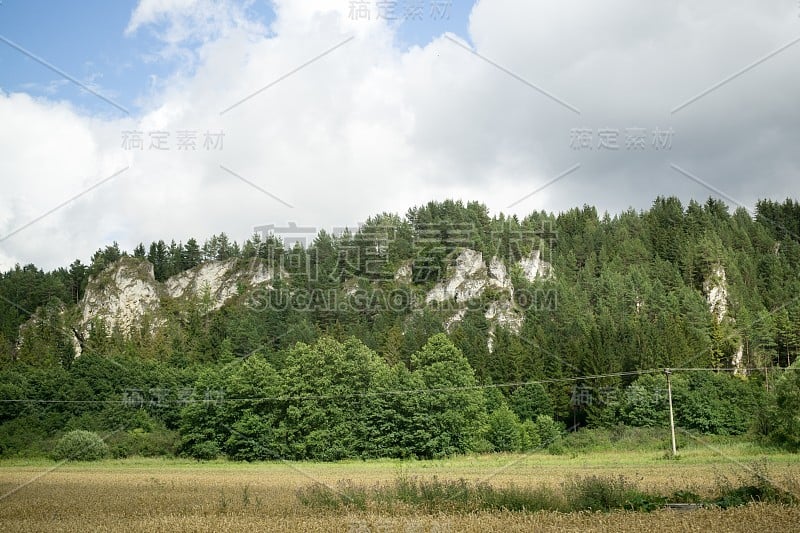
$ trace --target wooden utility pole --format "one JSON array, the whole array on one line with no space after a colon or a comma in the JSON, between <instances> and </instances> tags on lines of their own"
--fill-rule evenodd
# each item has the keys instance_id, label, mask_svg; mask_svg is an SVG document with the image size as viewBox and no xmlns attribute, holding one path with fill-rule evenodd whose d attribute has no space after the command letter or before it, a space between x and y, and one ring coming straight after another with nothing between
<instances>
[{"instance_id":1,"label":"wooden utility pole","mask_svg":"<svg viewBox=\"0 0 800 533\"><path fill-rule=\"evenodd\" d=\"M674 458L677 454L676 441L673 410L671 388L671 378L670 380L671 371L668 367L664 371L667 378L668 390L668 394L669 410L671 433L672 455Z\"/></svg>"}]
</instances>

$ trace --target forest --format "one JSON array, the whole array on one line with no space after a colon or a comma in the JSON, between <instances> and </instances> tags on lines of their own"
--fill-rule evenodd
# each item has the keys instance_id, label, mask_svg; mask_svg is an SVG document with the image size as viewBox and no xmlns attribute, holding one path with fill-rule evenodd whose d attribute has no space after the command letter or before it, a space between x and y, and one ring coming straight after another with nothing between
<instances>
[{"instance_id":1,"label":"forest","mask_svg":"<svg viewBox=\"0 0 800 533\"><path fill-rule=\"evenodd\" d=\"M524 218L495 214L480 202L442 201L412 208L404 215L384 213L370 217L358 229L335 235L321 230L305 245L257 232L240 244L223 233L201 241L141 243L129 252L114 243L98 250L87 265L78 260L48 273L29 263L0 274L0 455L39 456L51 454L60 437L76 429L100 434L113 457L175 455L198 458L328 460L358 457L441 457L461 453L545 449L557 454L564 433L588 428L661 427L668 423L665 368L670 368L677 426L704 434L741 435L794 450L800 448L800 378L795 371L800 342L800 202L760 200L753 213L710 198L703 203L659 196L647 210L602 215L587 205L560 213L533 212ZM102 316L91 317L91 334L78 328L86 294L103 272L128 257L150 264L157 283L211 262L229 261L243 269L257 260L275 274L268 287L243 287L219 308L210 307L208 293L165 301L157 317L147 317L131 332L108 326ZM487 264L495 258L507 267L510 291L492 285L464 300L430 299L431 290L447 284L464 249L478 252ZM521 264L534 253L548 267L540 276L527 276ZM514 312L518 322L497 320L498 301Z\"/></svg>"}]
</instances>

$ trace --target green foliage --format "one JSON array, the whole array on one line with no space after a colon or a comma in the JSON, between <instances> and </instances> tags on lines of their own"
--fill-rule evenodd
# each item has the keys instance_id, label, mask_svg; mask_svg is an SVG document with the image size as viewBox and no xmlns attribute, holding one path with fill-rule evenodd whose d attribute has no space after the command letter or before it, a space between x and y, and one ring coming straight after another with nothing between
<instances>
[{"instance_id":1,"label":"green foliage","mask_svg":"<svg viewBox=\"0 0 800 533\"><path fill-rule=\"evenodd\" d=\"M55 460L94 461L104 458L108 453L108 447L101 437L95 433L83 430L73 430L64 435L58 442L53 451L52 455Z\"/></svg>"},{"instance_id":2,"label":"green foliage","mask_svg":"<svg viewBox=\"0 0 800 533\"><path fill-rule=\"evenodd\" d=\"M532 420L529 419L522 422L520 427L521 435L521 449L524 451L530 451L540 449L542 444L541 437L536 425Z\"/></svg>"},{"instance_id":3,"label":"green foliage","mask_svg":"<svg viewBox=\"0 0 800 533\"><path fill-rule=\"evenodd\" d=\"M475 388L476 382L473 371L463 353L442 333L432 337L420 351L412 355L413 372L418 376L425 389L419 411L412 418L411 432L416 436L415 454L419 457L439 457L464 452L470 449L470 442L477 436L485 415L484 397L480 389Z\"/></svg>"},{"instance_id":4,"label":"green foliage","mask_svg":"<svg viewBox=\"0 0 800 533\"><path fill-rule=\"evenodd\" d=\"M790 368L786 370L776 384L774 394L771 399L769 413L771 418L772 426L769 437L775 442L791 450L800 451L800 365L796 361Z\"/></svg>"},{"instance_id":5,"label":"green foliage","mask_svg":"<svg viewBox=\"0 0 800 533\"><path fill-rule=\"evenodd\" d=\"M630 490L623 475L615 478L596 476L591 476L575 478L565 483L564 489L571 501L574 508L592 511L609 511L613 509L625 508L628 500Z\"/></svg>"},{"instance_id":6,"label":"green foliage","mask_svg":"<svg viewBox=\"0 0 800 533\"><path fill-rule=\"evenodd\" d=\"M155 428L149 432L139 427L132 430L112 435L106 440L110 456L116 458L135 457L174 457L178 449L179 439L177 432L161 428Z\"/></svg>"},{"instance_id":7,"label":"green foliage","mask_svg":"<svg viewBox=\"0 0 800 533\"><path fill-rule=\"evenodd\" d=\"M198 442L191 445L187 451L187 455L199 461L202 460L213 460L219 457L221 451L216 442L210 441Z\"/></svg>"},{"instance_id":8,"label":"green foliage","mask_svg":"<svg viewBox=\"0 0 800 533\"><path fill-rule=\"evenodd\" d=\"M668 423L667 385L665 376L651 374L640 377L627 388L621 408L621 418L624 424L641 427L664 427Z\"/></svg>"},{"instance_id":9,"label":"green foliage","mask_svg":"<svg viewBox=\"0 0 800 533\"><path fill-rule=\"evenodd\" d=\"M563 440L563 446L566 451L574 453L587 453L601 451L629 451L633 452L652 451L662 451L668 448L670 440L669 426L659 427L632 427L621 424L610 428L582 428L577 431L569 433ZM679 449L685 445L687 439L684 434L677 434Z\"/></svg>"},{"instance_id":10,"label":"green foliage","mask_svg":"<svg viewBox=\"0 0 800 533\"><path fill-rule=\"evenodd\" d=\"M483 482L470 482L463 479L443 480L435 476L428 478L400 476L393 481L367 487L348 480L338 482L335 487L319 483L298 489L296 495L301 505L329 512L374 512L391 513L411 508L418 512L431 513L476 513L490 511L519 512L529 513L540 511L573 512L607 512L618 510L649 512L661 509L669 502L691 504L699 507L715 505L725 508L746 505L753 502L769 502L789 505L796 503L796 497L772 484L768 478L757 474L754 481L741 480L739 484L722 483L716 494L706 499L688 490L677 490L668 495L644 491L624 477L590 476L572 478L562 483L559 490L546 486L518 486L511 484L499 486Z\"/></svg>"},{"instance_id":11,"label":"green foliage","mask_svg":"<svg viewBox=\"0 0 800 533\"><path fill-rule=\"evenodd\" d=\"M737 480L732 480L726 476L718 476L717 481L717 489L718 495L712 502L723 509L750 504L754 502L767 502L788 505L797 504L798 497L795 491L796 483L792 480L785 484L775 482L769 473L765 461L755 461L746 468L744 474L739 474Z\"/></svg>"},{"instance_id":12,"label":"green foliage","mask_svg":"<svg viewBox=\"0 0 800 533\"><path fill-rule=\"evenodd\" d=\"M798 202L759 201L755 218L714 199L683 205L678 199L659 197L648 210L599 216L594 206L581 206L556 215L537 211L523 218L490 213L478 202L442 201L415 207L402 216L386 212L370 218L360 229L336 237L320 231L309 247L285 248L279 238L255 235L240 246L224 234L184 243L166 239L136 246L131 257L115 243L97 251L87 266L78 261L49 273L27 264L0 274L0 417L0 454L19 455L48 449L65 429L124 430L111 439L113 455L160 453L172 449L171 438L178 432L180 454L204 457L222 455L239 460L281 458L330 460L348 457L432 457L491 449L561 449L562 420L616 431L619 424L657 429L667 427L666 388L662 374L584 380L596 393L588 404L570 404L572 378L689 366L702 369L672 376L676 422L685 430L736 436L753 428L791 449L799 449L795 371L766 383L754 372L744 379L723 371L741 349L744 366L786 369L800 355L800 304L792 300L799 290ZM89 287L112 283L105 269L116 261L129 261L144 273L151 264L160 281L208 260L231 260L237 270L263 263L275 273L270 289L239 285L238 292L223 308L212 311L210 293L185 299L164 298L159 316L146 316L128 337L94 316L84 336L78 303ZM418 305L436 282L442 281L465 246L504 261L514 290L513 306L525 319L519 334L485 318L486 304L511 298L509 293L492 285L466 306L465 317L444 336L444 321L453 315L452 303ZM518 262L535 250L554 267L555 277L527 281ZM723 282L718 268L725 270L727 316L717 320L706 303L709 281ZM505 403L519 420L518 442L513 439ZM145 397L142 406L122 405L132 391ZM286 305L290 295L307 298L308 307ZM412 279L393 277L399 266L411 267ZM224 401L207 401L208 391L220 394ZM75 359L74 341L79 341L83 354ZM379 294L398 296L391 306ZM491 328L494 336L491 353L486 341ZM164 325L149 333L157 318Z\"/></svg>"},{"instance_id":13,"label":"green foliage","mask_svg":"<svg viewBox=\"0 0 800 533\"><path fill-rule=\"evenodd\" d=\"M72 342L72 332L67 323L64 304L60 300L52 299L38 309L34 317L20 329L20 345L17 357L21 361L38 366L60 366L67 368L71 365L75 357L75 352Z\"/></svg>"},{"instance_id":14,"label":"green foliage","mask_svg":"<svg viewBox=\"0 0 800 533\"><path fill-rule=\"evenodd\" d=\"M538 415L534 423L538 435L541 447L549 447L559 445L564 432L563 424L555 421L548 415Z\"/></svg>"},{"instance_id":15,"label":"green foliage","mask_svg":"<svg viewBox=\"0 0 800 533\"><path fill-rule=\"evenodd\" d=\"M350 339L343 344L326 336L313 345L299 344L289 352L284 369L285 391L291 399L287 404L285 426L291 455L297 458L310 458L324 460L333 460L360 455L368 451L368 393L374 388L374 379L382 363L375 353L355 339Z\"/></svg>"},{"instance_id":16,"label":"green foliage","mask_svg":"<svg viewBox=\"0 0 800 533\"><path fill-rule=\"evenodd\" d=\"M495 451L506 452L515 451L520 449L522 445L522 429L518 418L514 412L506 405L502 405L491 413L488 418L487 440L493 445Z\"/></svg>"},{"instance_id":17,"label":"green foliage","mask_svg":"<svg viewBox=\"0 0 800 533\"><path fill-rule=\"evenodd\" d=\"M685 380L675 379L673 389L673 403L675 407L676 424L684 428L712 434L733 435L744 433L754 425L756 414L762 403L763 390L757 382L744 380L726 373L692 372Z\"/></svg>"},{"instance_id":18,"label":"green foliage","mask_svg":"<svg viewBox=\"0 0 800 533\"><path fill-rule=\"evenodd\" d=\"M754 426L759 411L764 402L764 394L761 384L756 380L745 380L727 373L701 372L696 371L685 374L677 374L672 376L673 401L676 423L679 427L710 434L733 435L745 433ZM665 376L651 374L640 377L627 388L621 408L621 422L634 426L655 427L668 427L667 385Z\"/></svg>"},{"instance_id":19,"label":"green foliage","mask_svg":"<svg viewBox=\"0 0 800 533\"><path fill-rule=\"evenodd\" d=\"M250 461L276 458L283 455L285 447L276 428L281 415L281 403L277 400L284 392L281 378L263 356L255 354L245 360L231 362L219 369L208 369L202 372L194 389L195 394L180 413L181 452L197 459L209 459L223 452L233 459Z\"/></svg>"},{"instance_id":20,"label":"green foliage","mask_svg":"<svg viewBox=\"0 0 800 533\"><path fill-rule=\"evenodd\" d=\"M509 404L520 420L534 420L540 415L545 415L552 416L553 412L552 402L549 395L543 386L538 383L532 383L521 386L514 390L509 400Z\"/></svg>"},{"instance_id":21,"label":"green foliage","mask_svg":"<svg viewBox=\"0 0 800 533\"><path fill-rule=\"evenodd\" d=\"M387 367L380 368L375 378L375 394L369 399L368 416L370 431L369 441L374 444L374 448L370 451L370 455L397 457L405 457L414 456L421 447L422 440L427 435L421 431L412 431L413 425L423 406L423 395L422 391L425 387L419 374L410 372L401 361L391 368Z\"/></svg>"}]
</instances>

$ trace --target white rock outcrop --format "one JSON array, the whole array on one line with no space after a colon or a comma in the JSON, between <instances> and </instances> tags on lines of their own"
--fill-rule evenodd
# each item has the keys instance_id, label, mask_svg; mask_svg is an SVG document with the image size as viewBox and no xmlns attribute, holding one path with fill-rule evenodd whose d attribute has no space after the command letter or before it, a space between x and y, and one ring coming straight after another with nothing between
<instances>
[{"instance_id":1,"label":"white rock outcrop","mask_svg":"<svg viewBox=\"0 0 800 533\"><path fill-rule=\"evenodd\" d=\"M524 318L514 307L513 303L509 300L495 301L490 303L485 313L485 318L515 333L519 333L523 324Z\"/></svg>"},{"instance_id":2,"label":"white rock outcrop","mask_svg":"<svg viewBox=\"0 0 800 533\"><path fill-rule=\"evenodd\" d=\"M489 278L488 280L489 284L501 290L513 291L513 289L510 278L509 278L505 264L495 256L491 260L489 264Z\"/></svg>"},{"instance_id":3,"label":"white rock outcrop","mask_svg":"<svg viewBox=\"0 0 800 533\"><path fill-rule=\"evenodd\" d=\"M714 315L718 322L722 321L727 316L728 310L728 290L726 277L726 273L722 265L717 264L714 268L709 278L704 281L703 288L709 308L710 312Z\"/></svg>"},{"instance_id":4,"label":"white rock outcrop","mask_svg":"<svg viewBox=\"0 0 800 533\"><path fill-rule=\"evenodd\" d=\"M709 277L703 282L703 289L710 312L718 323L725 321L732 323L735 322L734 318L729 316L729 307L730 303L728 286L725 269L720 263L714 266ZM732 356L731 363L734 369L734 374L746 374L747 370L744 365L744 347L741 343L737 348L736 353Z\"/></svg>"},{"instance_id":5,"label":"white rock outcrop","mask_svg":"<svg viewBox=\"0 0 800 533\"><path fill-rule=\"evenodd\" d=\"M272 273L262 262L258 261L251 262L245 270L237 268L237 259L231 259L226 261L210 261L178 274L166 280L165 287L169 296L173 298L187 298L191 296L203 297L207 293L211 299L209 311L221 308L225 303L238 294L240 286L252 287L272 281Z\"/></svg>"},{"instance_id":6,"label":"white rock outcrop","mask_svg":"<svg viewBox=\"0 0 800 533\"><path fill-rule=\"evenodd\" d=\"M454 326L463 320L466 315L467 308L463 308L458 310L457 310L455 314L444 321L444 328L447 333L451 333Z\"/></svg>"},{"instance_id":7,"label":"white rock outcrop","mask_svg":"<svg viewBox=\"0 0 800 533\"><path fill-rule=\"evenodd\" d=\"M552 268L551 264L541 258L541 254L540 250L533 250L530 255L530 256L522 258L519 263L527 280L532 282L539 278L549 279L552 278Z\"/></svg>"},{"instance_id":8,"label":"white rock outcrop","mask_svg":"<svg viewBox=\"0 0 800 533\"><path fill-rule=\"evenodd\" d=\"M255 260L244 268L237 265L237 260L207 262L171 277L162 284L155 280L152 264L142 259L124 257L110 266L89 282L83 299L80 304L81 312L80 328L89 335L88 326L94 318L101 318L109 331L119 329L124 335L128 335L141 325L146 315L151 317L150 328L157 328L164 320L158 317L163 299L175 299L202 298L207 294L210 299L207 311L219 309L244 287L250 288L269 283L273 280L272 272L261 260Z\"/></svg>"},{"instance_id":9,"label":"white rock outcrop","mask_svg":"<svg viewBox=\"0 0 800 533\"><path fill-rule=\"evenodd\" d=\"M470 249L465 249L458 256L447 278L437 284L425 297L425 303L454 303L459 306L453 315L445 321L445 329L449 332L466 316L466 310L463 306L467 301L482 297L487 288L494 288L500 293L499 298L489 303L484 316L491 323L487 342L490 352L493 348L495 328L501 326L515 333L520 333L524 319L523 312L513 303L514 289L505 263L497 257L492 257L487 266L481 253ZM553 277L552 266L541 258L540 251L534 250L529 257L524 258L518 263L524 275L530 282Z\"/></svg>"},{"instance_id":10,"label":"white rock outcrop","mask_svg":"<svg viewBox=\"0 0 800 533\"><path fill-rule=\"evenodd\" d=\"M474 298L480 297L487 283L488 278L486 266L481 253L470 249L465 249L457 258L450 278L436 285L428 294L425 299L426 303L437 302L444 302L451 299L457 302L462 303Z\"/></svg>"},{"instance_id":11,"label":"white rock outcrop","mask_svg":"<svg viewBox=\"0 0 800 533\"><path fill-rule=\"evenodd\" d=\"M160 307L160 287L154 278L153 265L146 261L125 257L113 264L88 283L84 297L80 304L82 325L83 329L96 317L102 318L108 330L118 329L125 334L128 334L141 324L143 317L147 314L154 314Z\"/></svg>"}]
</instances>

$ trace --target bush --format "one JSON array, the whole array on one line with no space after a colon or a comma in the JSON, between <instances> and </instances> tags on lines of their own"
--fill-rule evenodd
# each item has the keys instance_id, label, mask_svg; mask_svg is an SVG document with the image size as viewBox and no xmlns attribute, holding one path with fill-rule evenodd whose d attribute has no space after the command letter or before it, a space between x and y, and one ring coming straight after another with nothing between
<instances>
[{"instance_id":1,"label":"bush","mask_svg":"<svg viewBox=\"0 0 800 533\"><path fill-rule=\"evenodd\" d=\"M515 451L521 449L521 430L519 421L516 415L507 405L503 404L490 415L487 437L496 451L504 452Z\"/></svg>"},{"instance_id":2,"label":"bush","mask_svg":"<svg viewBox=\"0 0 800 533\"><path fill-rule=\"evenodd\" d=\"M676 422L679 427L708 434L737 435L745 433L751 426L762 408L764 392L757 381L741 379L728 373L695 372L674 375L672 379L672 391ZM627 388L621 406L621 421L627 425L649 427L668 427L668 412L666 377L661 375L646 375L640 377Z\"/></svg>"},{"instance_id":3,"label":"bush","mask_svg":"<svg viewBox=\"0 0 800 533\"><path fill-rule=\"evenodd\" d=\"M122 458L133 456L146 457L172 456L176 454L179 438L177 432L172 431L161 428L153 431L146 431L140 428L115 435L107 440L111 457Z\"/></svg>"},{"instance_id":4,"label":"bush","mask_svg":"<svg viewBox=\"0 0 800 533\"><path fill-rule=\"evenodd\" d=\"M208 441L195 444L188 450L188 455L197 460L212 460L217 458L220 454L220 449L217 443L213 441Z\"/></svg>"},{"instance_id":5,"label":"bush","mask_svg":"<svg viewBox=\"0 0 800 533\"><path fill-rule=\"evenodd\" d=\"M38 415L26 415L0 424L0 454L5 457L13 456L20 457L35 457L46 456L53 444L47 445L47 431L43 428L44 424Z\"/></svg>"},{"instance_id":6,"label":"bush","mask_svg":"<svg viewBox=\"0 0 800 533\"><path fill-rule=\"evenodd\" d=\"M521 447L523 451L530 451L540 449L542 444L540 436L535 423L530 420L525 420L521 425L521 430L522 440Z\"/></svg>"},{"instance_id":7,"label":"bush","mask_svg":"<svg viewBox=\"0 0 800 533\"><path fill-rule=\"evenodd\" d=\"M658 451L668 449L670 441L670 433L669 428L632 427L618 425L610 428L582 428L567 435L563 440L564 447L571 452L584 453L613 450L620 451ZM678 447L684 447L687 443L685 434L677 433Z\"/></svg>"},{"instance_id":8,"label":"bush","mask_svg":"<svg viewBox=\"0 0 800 533\"><path fill-rule=\"evenodd\" d=\"M784 483L778 484L773 481L767 469L767 464L765 460L760 462L753 462L747 469L747 473L738 475L738 481L732 481L723 475L717 478L718 497L712 503L724 509L748 504L754 502L767 502L788 505L795 505L799 502L795 494L797 484L794 478L787 479Z\"/></svg>"},{"instance_id":9,"label":"bush","mask_svg":"<svg viewBox=\"0 0 800 533\"><path fill-rule=\"evenodd\" d=\"M661 375L643 375L630 385L626 390L621 407L621 418L623 423L630 426L649 427L665 427L668 423L667 386L666 377Z\"/></svg>"},{"instance_id":10,"label":"bush","mask_svg":"<svg viewBox=\"0 0 800 533\"><path fill-rule=\"evenodd\" d=\"M547 415L538 415L535 422L536 431L539 436L540 444L543 447L550 447L559 444L561 440L563 431L563 426Z\"/></svg>"},{"instance_id":11,"label":"bush","mask_svg":"<svg viewBox=\"0 0 800 533\"><path fill-rule=\"evenodd\" d=\"M564 484L564 491L569 497L571 505L577 510L606 511L626 507L628 487L623 476L617 478L591 476L583 478L578 478Z\"/></svg>"},{"instance_id":12,"label":"bush","mask_svg":"<svg viewBox=\"0 0 800 533\"><path fill-rule=\"evenodd\" d=\"M106 456L108 452L108 448L105 442L95 433L83 430L73 430L63 436L58 442L53 452L53 458L57 460L66 460L89 461L99 460Z\"/></svg>"},{"instance_id":13,"label":"bush","mask_svg":"<svg viewBox=\"0 0 800 533\"><path fill-rule=\"evenodd\" d=\"M769 412L773 426L769 435L772 441L792 451L800 451L800 371L799 364L795 362L790 369L785 371L776 384L774 396L771 400Z\"/></svg>"}]
</instances>

